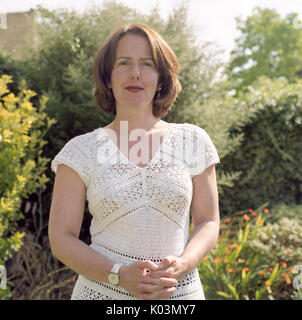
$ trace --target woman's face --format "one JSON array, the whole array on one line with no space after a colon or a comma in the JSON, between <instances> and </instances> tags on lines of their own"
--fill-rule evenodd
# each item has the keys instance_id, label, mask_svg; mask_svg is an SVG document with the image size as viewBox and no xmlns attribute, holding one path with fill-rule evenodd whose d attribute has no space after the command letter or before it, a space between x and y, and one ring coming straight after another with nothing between
<instances>
[{"instance_id":1,"label":"woman's face","mask_svg":"<svg viewBox=\"0 0 302 320\"><path fill-rule=\"evenodd\" d=\"M116 103L116 107L139 108L150 108L152 109L154 96L156 92L159 74L155 68L149 44L143 36L132 34L127 34L120 39L117 47L115 60L111 76L111 83L109 84L112 88Z\"/></svg>"}]
</instances>

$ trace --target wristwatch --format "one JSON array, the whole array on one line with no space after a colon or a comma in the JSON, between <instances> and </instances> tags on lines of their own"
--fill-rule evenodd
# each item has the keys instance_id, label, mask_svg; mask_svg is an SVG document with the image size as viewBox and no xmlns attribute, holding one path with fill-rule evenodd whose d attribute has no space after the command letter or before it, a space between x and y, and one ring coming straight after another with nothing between
<instances>
[{"instance_id":1,"label":"wristwatch","mask_svg":"<svg viewBox=\"0 0 302 320\"><path fill-rule=\"evenodd\" d=\"M116 263L112 268L109 274L108 275L107 279L110 285L111 284L117 286L118 286L120 280L119 275L119 270L122 265L123 264Z\"/></svg>"}]
</instances>

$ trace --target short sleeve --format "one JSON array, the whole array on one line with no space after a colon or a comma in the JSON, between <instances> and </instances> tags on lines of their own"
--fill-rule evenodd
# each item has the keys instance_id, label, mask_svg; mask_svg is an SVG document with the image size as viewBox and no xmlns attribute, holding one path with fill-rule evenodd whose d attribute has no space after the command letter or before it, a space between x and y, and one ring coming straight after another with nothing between
<instances>
[{"instance_id":1,"label":"short sleeve","mask_svg":"<svg viewBox=\"0 0 302 320\"><path fill-rule=\"evenodd\" d=\"M64 164L75 170L87 187L89 183L91 166L90 165L90 157L87 148L83 143L80 138L80 136L77 136L68 141L63 147L57 154L51 163L51 170L55 173L57 172L57 168L59 164Z\"/></svg>"},{"instance_id":2,"label":"short sleeve","mask_svg":"<svg viewBox=\"0 0 302 320\"><path fill-rule=\"evenodd\" d=\"M193 152L190 165L191 175L192 177L196 175L202 174L208 167L214 164L220 163L220 159L217 151L215 146L207 132L203 129L193 124L193 137L194 143Z\"/></svg>"}]
</instances>

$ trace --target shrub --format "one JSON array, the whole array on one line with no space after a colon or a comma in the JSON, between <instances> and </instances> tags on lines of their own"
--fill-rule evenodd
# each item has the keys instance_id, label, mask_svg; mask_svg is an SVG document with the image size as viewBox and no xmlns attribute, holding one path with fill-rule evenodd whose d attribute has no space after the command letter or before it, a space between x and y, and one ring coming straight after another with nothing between
<instances>
[{"instance_id":1,"label":"shrub","mask_svg":"<svg viewBox=\"0 0 302 320\"><path fill-rule=\"evenodd\" d=\"M22 198L26 198L40 187L44 187L46 183L49 179L43 173L49 160L40 156L43 146L46 142L42 139L48 129L55 121L49 119L43 111L47 100L44 95L40 100L41 107L39 111L30 103L30 98L36 95L34 92L25 88L26 84L24 80L20 83L20 94L16 97L8 88L7 84L13 81L11 76L5 75L0 76L0 265L4 265L7 260L12 257L12 252L20 249L24 233L17 230L16 226L16 222L24 217L20 209ZM11 283L9 281L6 290L0 290L0 298L5 299L11 297L10 288Z\"/></svg>"}]
</instances>

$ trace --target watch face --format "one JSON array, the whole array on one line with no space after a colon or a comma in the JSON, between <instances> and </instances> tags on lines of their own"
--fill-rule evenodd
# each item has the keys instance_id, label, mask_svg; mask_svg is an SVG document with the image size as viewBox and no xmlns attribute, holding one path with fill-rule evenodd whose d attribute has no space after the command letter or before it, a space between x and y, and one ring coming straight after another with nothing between
<instances>
[{"instance_id":1,"label":"watch face","mask_svg":"<svg viewBox=\"0 0 302 320\"><path fill-rule=\"evenodd\" d=\"M108 275L108 280L110 284L117 285L118 285L119 281L119 276L117 274L111 273Z\"/></svg>"}]
</instances>

